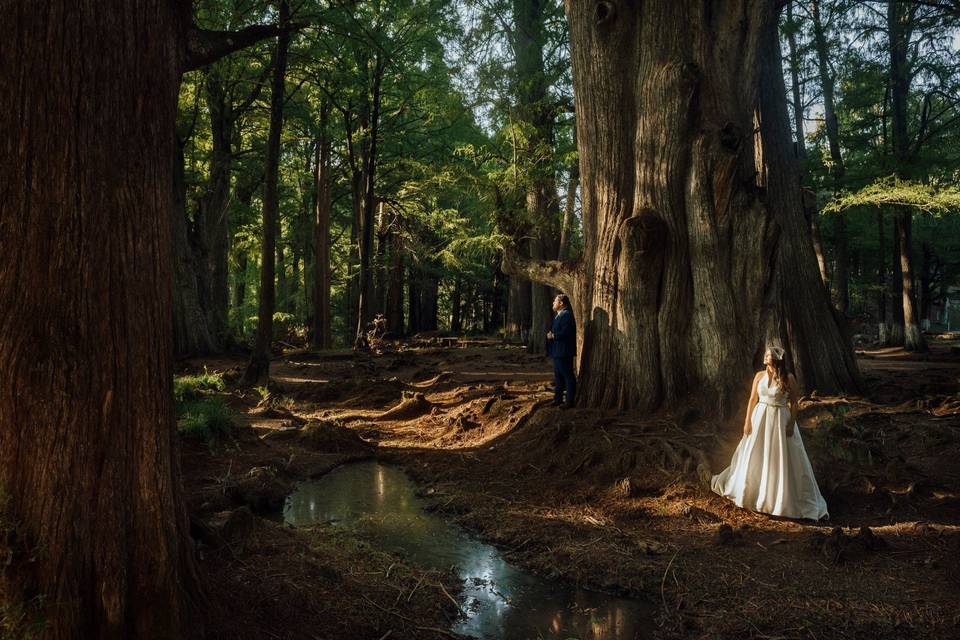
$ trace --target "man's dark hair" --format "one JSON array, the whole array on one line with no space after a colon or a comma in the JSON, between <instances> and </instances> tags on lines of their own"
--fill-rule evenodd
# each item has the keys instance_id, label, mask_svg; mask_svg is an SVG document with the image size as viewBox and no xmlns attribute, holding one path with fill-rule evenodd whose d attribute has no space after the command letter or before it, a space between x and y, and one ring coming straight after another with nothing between
<instances>
[{"instance_id":1,"label":"man's dark hair","mask_svg":"<svg viewBox=\"0 0 960 640\"><path fill-rule=\"evenodd\" d=\"M569 309L571 307L570 302L570 301L567 295L563 294L559 294L555 297L564 305L564 307Z\"/></svg>"}]
</instances>

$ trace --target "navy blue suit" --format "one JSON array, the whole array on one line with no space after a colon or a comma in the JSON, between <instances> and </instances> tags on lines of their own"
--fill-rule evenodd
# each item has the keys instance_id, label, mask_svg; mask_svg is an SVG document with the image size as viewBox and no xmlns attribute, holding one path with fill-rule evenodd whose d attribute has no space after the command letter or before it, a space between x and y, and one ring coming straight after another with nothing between
<instances>
[{"instance_id":1,"label":"navy blue suit","mask_svg":"<svg viewBox=\"0 0 960 640\"><path fill-rule=\"evenodd\" d=\"M574 369L574 360L576 353L576 321L571 311L567 308L563 308L557 313L552 322L551 331L554 339L548 340L547 349L548 355L553 358L555 378L555 392L554 403L559 404L564 402L571 407L575 402L576 380Z\"/></svg>"}]
</instances>

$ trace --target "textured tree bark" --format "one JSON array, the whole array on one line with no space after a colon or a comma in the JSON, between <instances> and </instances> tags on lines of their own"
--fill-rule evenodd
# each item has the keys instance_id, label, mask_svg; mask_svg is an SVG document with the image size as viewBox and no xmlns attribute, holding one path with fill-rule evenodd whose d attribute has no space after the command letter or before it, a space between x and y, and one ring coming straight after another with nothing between
<instances>
[{"instance_id":1,"label":"textured tree bark","mask_svg":"<svg viewBox=\"0 0 960 640\"><path fill-rule=\"evenodd\" d=\"M530 331L531 321L531 282L525 278L517 275L509 278L508 285L507 315L506 326L506 338L511 341L526 342Z\"/></svg>"},{"instance_id":2,"label":"textured tree bark","mask_svg":"<svg viewBox=\"0 0 960 640\"><path fill-rule=\"evenodd\" d=\"M911 156L907 117L907 105L910 83L908 53L916 8L915 3L898 0L888 0L887 24L889 43L891 100L892 112L891 124L893 149L897 165L897 175L901 178L907 178L907 166ZM912 351L925 351L927 346L921 332L916 312L916 304L913 292L913 275L911 239L912 211L907 209L897 214L897 238L902 285L901 289L903 312L903 344L905 349Z\"/></svg>"},{"instance_id":3,"label":"textured tree bark","mask_svg":"<svg viewBox=\"0 0 960 640\"><path fill-rule=\"evenodd\" d=\"M840 194L845 169L839 138L839 124L835 106L835 80L830 71L830 53L820 12L820 3L814 0L810 5L818 67L824 103L825 126L831 158L830 170L833 183L834 195ZM836 307L841 314L846 314L849 304L849 267L848 242L846 220L842 213L835 216L835 267L834 271Z\"/></svg>"},{"instance_id":4,"label":"textured tree bark","mask_svg":"<svg viewBox=\"0 0 960 640\"><path fill-rule=\"evenodd\" d=\"M588 406L626 407L650 410L690 402L691 390L712 414L728 415L741 397L767 341L785 345L801 384L827 393L858 389L859 380L851 349L834 317L819 275L802 210L797 169L793 158L776 30L777 5L759 0L741 0L722 4L663 0L643 3L643 16L633 0L568 2L583 204L584 254L574 263L528 261L508 249L503 268L571 292L582 338L580 347L581 401Z\"/></svg>"},{"instance_id":5,"label":"textured tree bark","mask_svg":"<svg viewBox=\"0 0 960 640\"><path fill-rule=\"evenodd\" d=\"M97 3L50 1L39 7L8 3L0 13L0 59L5 61L0 86L0 168L0 306L0 486L4 490L0 521L14 528L3 536L0 602L14 606L33 596L42 596L43 638L189 638L200 631L192 622L199 590L180 487L173 412L171 304L171 222L175 143L172 135L189 4L145 0L133 8L129 2L106 0Z\"/></svg>"},{"instance_id":6,"label":"textured tree bark","mask_svg":"<svg viewBox=\"0 0 960 640\"><path fill-rule=\"evenodd\" d=\"M321 108L320 131L316 146L314 168L315 209L314 232L314 242L316 254L314 265L314 324L312 336L314 349L329 349L332 345L330 297L331 291L330 250L330 225L332 204L330 163L331 153L331 144L327 130L329 106L324 103Z\"/></svg>"},{"instance_id":7,"label":"textured tree bark","mask_svg":"<svg viewBox=\"0 0 960 640\"><path fill-rule=\"evenodd\" d=\"M273 314L275 310L275 263L277 224L279 205L278 182L281 131L282 131L287 55L290 36L286 30L278 36L276 48L274 52L270 120L265 167L263 206L263 235L261 251L261 267L257 329L251 358L243 379L249 384L264 383L268 380L273 334ZM287 23L289 12L287 0L281 0L279 4L279 19L281 27Z\"/></svg>"},{"instance_id":8,"label":"textured tree bark","mask_svg":"<svg viewBox=\"0 0 960 640\"><path fill-rule=\"evenodd\" d=\"M579 162L577 161L571 163L567 185L562 225L557 259L562 260L570 258L570 247L574 230L576 206L576 198L579 185Z\"/></svg>"}]
</instances>

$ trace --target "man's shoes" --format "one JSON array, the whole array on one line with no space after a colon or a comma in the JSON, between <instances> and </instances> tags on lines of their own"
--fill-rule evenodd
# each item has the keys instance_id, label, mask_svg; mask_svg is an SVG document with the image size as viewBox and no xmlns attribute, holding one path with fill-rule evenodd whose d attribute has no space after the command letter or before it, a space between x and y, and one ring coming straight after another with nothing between
<instances>
[{"instance_id":1,"label":"man's shoes","mask_svg":"<svg viewBox=\"0 0 960 640\"><path fill-rule=\"evenodd\" d=\"M574 408L574 405L570 403L563 403L560 407L561 410L568 410Z\"/></svg>"},{"instance_id":2,"label":"man's shoes","mask_svg":"<svg viewBox=\"0 0 960 640\"><path fill-rule=\"evenodd\" d=\"M563 406L564 403L562 401L558 401L554 400L551 404L550 406L555 407L559 407Z\"/></svg>"}]
</instances>

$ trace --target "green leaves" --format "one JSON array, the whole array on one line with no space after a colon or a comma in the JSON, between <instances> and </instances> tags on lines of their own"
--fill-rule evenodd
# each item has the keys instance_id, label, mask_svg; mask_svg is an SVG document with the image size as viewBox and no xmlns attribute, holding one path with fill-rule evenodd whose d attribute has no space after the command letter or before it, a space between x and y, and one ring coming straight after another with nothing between
<instances>
[{"instance_id":1,"label":"green leaves","mask_svg":"<svg viewBox=\"0 0 960 640\"><path fill-rule=\"evenodd\" d=\"M825 213L840 213L846 210L859 207L884 207L907 208L937 216L960 212L960 190L954 185L942 185L926 184L898 179L892 175L878 180L856 192L844 194L828 203L824 208Z\"/></svg>"}]
</instances>

